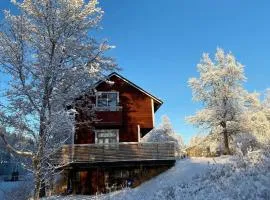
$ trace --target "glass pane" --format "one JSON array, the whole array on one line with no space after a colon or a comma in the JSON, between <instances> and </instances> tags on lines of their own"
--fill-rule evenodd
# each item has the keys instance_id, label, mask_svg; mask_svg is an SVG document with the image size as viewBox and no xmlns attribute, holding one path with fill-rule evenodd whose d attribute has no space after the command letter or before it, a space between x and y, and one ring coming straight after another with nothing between
<instances>
[{"instance_id":1,"label":"glass pane","mask_svg":"<svg viewBox=\"0 0 270 200\"><path fill-rule=\"evenodd\" d=\"M101 143L99 144L106 143L117 143L118 134L118 130L116 129L110 129L104 130L105 129L101 130L96 130L97 143Z\"/></svg>"},{"instance_id":2,"label":"glass pane","mask_svg":"<svg viewBox=\"0 0 270 200\"><path fill-rule=\"evenodd\" d=\"M108 106L111 107L116 107L117 105L117 93L108 93Z\"/></svg>"},{"instance_id":3,"label":"glass pane","mask_svg":"<svg viewBox=\"0 0 270 200\"><path fill-rule=\"evenodd\" d=\"M100 132L98 135L99 138L105 138L112 137L116 137L116 133L112 132Z\"/></svg>"},{"instance_id":4,"label":"glass pane","mask_svg":"<svg viewBox=\"0 0 270 200\"><path fill-rule=\"evenodd\" d=\"M110 143L116 143L116 139L110 139Z\"/></svg>"},{"instance_id":5,"label":"glass pane","mask_svg":"<svg viewBox=\"0 0 270 200\"><path fill-rule=\"evenodd\" d=\"M104 96L104 94L100 95L102 96L98 96L98 107L107 107L108 106L107 103L107 96Z\"/></svg>"},{"instance_id":6,"label":"glass pane","mask_svg":"<svg viewBox=\"0 0 270 200\"><path fill-rule=\"evenodd\" d=\"M103 144L103 139L98 139L98 143L101 144Z\"/></svg>"}]
</instances>

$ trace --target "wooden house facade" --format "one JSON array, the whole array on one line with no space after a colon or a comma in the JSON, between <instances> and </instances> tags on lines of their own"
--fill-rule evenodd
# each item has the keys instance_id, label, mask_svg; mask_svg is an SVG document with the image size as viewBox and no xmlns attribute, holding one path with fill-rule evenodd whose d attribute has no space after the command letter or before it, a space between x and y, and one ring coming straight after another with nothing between
<instances>
[{"instance_id":1,"label":"wooden house facade","mask_svg":"<svg viewBox=\"0 0 270 200\"><path fill-rule=\"evenodd\" d=\"M85 114L85 109L79 110L75 122L79 122L74 132L73 144L63 146L61 150L55 155L54 159L59 165L63 173L56 186L57 193L89 194L104 193L127 186L134 187L154 175L170 167L175 163L174 150L174 143L141 143L140 139L154 128L155 113L164 102L149 93L117 73L113 73L108 76L106 81L99 81L95 87L95 95L83 100L84 108L90 107L94 109L95 120L91 120L91 126L84 122L88 121L89 115Z\"/></svg>"}]
</instances>

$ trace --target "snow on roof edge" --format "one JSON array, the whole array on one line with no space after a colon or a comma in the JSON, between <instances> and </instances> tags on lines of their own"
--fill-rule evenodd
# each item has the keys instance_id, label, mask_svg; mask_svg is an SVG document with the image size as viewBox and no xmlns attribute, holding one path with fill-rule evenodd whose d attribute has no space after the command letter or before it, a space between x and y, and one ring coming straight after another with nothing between
<instances>
[{"instance_id":1,"label":"snow on roof edge","mask_svg":"<svg viewBox=\"0 0 270 200\"><path fill-rule=\"evenodd\" d=\"M163 104L163 101L160 99L156 97L140 87L134 83L130 81L118 73L117 72L113 72L107 76L107 79L110 78L115 75L116 76L121 79L128 83L129 84L142 92L153 99L161 105ZM100 84L106 80L102 80L98 81L95 85L96 88L99 84Z\"/></svg>"}]
</instances>

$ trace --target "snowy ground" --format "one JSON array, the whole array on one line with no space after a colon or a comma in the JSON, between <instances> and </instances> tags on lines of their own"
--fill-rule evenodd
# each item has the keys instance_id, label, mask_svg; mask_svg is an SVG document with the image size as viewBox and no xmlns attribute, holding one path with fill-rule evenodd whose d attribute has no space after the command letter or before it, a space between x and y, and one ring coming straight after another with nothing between
<instances>
[{"instance_id":1,"label":"snowy ground","mask_svg":"<svg viewBox=\"0 0 270 200\"><path fill-rule=\"evenodd\" d=\"M33 187L32 182L32 177L30 174L23 177L23 181L11 182L6 182L1 179L0 184L0 200L25 200L30 193Z\"/></svg>"},{"instance_id":2,"label":"snowy ground","mask_svg":"<svg viewBox=\"0 0 270 200\"><path fill-rule=\"evenodd\" d=\"M226 157L224 156L217 158L194 158L177 161L175 166L158 176L146 182L140 186L134 189L126 189L109 194L94 196L84 196L80 195L74 196L64 196L44 198L47 200L247 200L251 199L262 200L270 200L270 150L266 152L252 152L247 156L243 156L239 155ZM8 190L10 183L0 183L0 190L3 189Z\"/></svg>"},{"instance_id":3,"label":"snowy ground","mask_svg":"<svg viewBox=\"0 0 270 200\"><path fill-rule=\"evenodd\" d=\"M87 196L76 196L76 199L89 200L95 199L106 200L111 200L113 199L118 200L122 200L126 199L131 200L151 199L155 196L158 191L162 191L166 187L172 187L179 184L183 183L187 183L191 181L193 177L199 176L201 174L205 173L206 170L209 169L209 165L216 163L221 163L228 162L228 157L221 157L217 159L207 158L194 158L182 160L177 161L175 166L153 179L149 181L134 189L128 189L110 194L97 196L93 197ZM75 196L69 196L67 197L57 197L47 198L50 200L70 200L75 199Z\"/></svg>"},{"instance_id":4,"label":"snowy ground","mask_svg":"<svg viewBox=\"0 0 270 200\"><path fill-rule=\"evenodd\" d=\"M227 157L226 156L213 159L211 158L195 158L183 160L179 160L174 167L149 181L134 189L127 189L110 194L95 196L78 196L56 197L47 198L50 200L73 200L77 199L84 200L256 200L270 200L270 152L269 150L265 152L252 152L250 155L244 156L240 154L235 156Z\"/></svg>"},{"instance_id":5,"label":"snowy ground","mask_svg":"<svg viewBox=\"0 0 270 200\"><path fill-rule=\"evenodd\" d=\"M2 200L6 198L4 198L5 194L6 194L11 191L21 187L21 185L26 184L23 182L7 182L1 181L0 184L0 199Z\"/></svg>"}]
</instances>

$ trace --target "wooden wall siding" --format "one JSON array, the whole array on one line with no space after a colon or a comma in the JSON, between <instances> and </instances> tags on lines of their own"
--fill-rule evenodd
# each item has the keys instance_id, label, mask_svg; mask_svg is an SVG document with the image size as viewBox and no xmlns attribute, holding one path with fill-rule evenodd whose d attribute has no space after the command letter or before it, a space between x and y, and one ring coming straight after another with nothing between
<instances>
[{"instance_id":1,"label":"wooden wall siding","mask_svg":"<svg viewBox=\"0 0 270 200\"><path fill-rule=\"evenodd\" d=\"M67 165L71 163L95 163L99 162L134 161L159 160L175 160L175 146L173 142L165 143L139 143L134 142L130 143L109 144L103 145L99 144L77 145L67 145L63 146L59 152L55 154L52 160L57 165Z\"/></svg>"},{"instance_id":2,"label":"wooden wall siding","mask_svg":"<svg viewBox=\"0 0 270 200\"><path fill-rule=\"evenodd\" d=\"M96 116L97 122L95 122L95 126L98 127L115 126L121 126L123 122L122 111L122 109L118 111L100 111L96 112Z\"/></svg>"},{"instance_id":3,"label":"wooden wall siding","mask_svg":"<svg viewBox=\"0 0 270 200\"><path fill-rule=\"evenodd\" d=\"M104 171L97 168L97 169L92 171L91 176L91 194L104 193L105 193L105 189L104 176Z\"/></svg>"},{"instance_id":4,"label":"wooden wall siding","mask_svg":"<svg viewBox=\"0 0 270 200\"><path fill-rule=\"evenodd\" d=\"M91 179L88 177L91 177L91 172L87 171L82 171L82 173L81 171L79 175L80 177L79 181L80 179L79 185L80 183L80 191L81 189L80 193L83 194L87 195L88 193L88 195L91 194L91 188L89 186L91 183Z\"/></svg>"},{"instance_id":5,"label":"wooden wall siding","mask_svg":"<svg viewBox=\"0 0 270 200\"><path fill-rule=\"evenodd\" d=\"M95 134L93 129L92 131L92 128L88 126L80 126L76 129L75 138L75 144L90 144L95 143Z\"/></svg>"},{"instance_id":6,"label":"wooden wall siding","mask_svg":"<svg viewBox=\"0 0 270 200\"><path fill-rule=\"evenodd\" d=\"M115 91L119 92L120 105L121 109L118 111L96 111L96 119L100 121L91 124L94 128L101 129L108 129L112 128L119 129L119 142L138 142L138 124L141 130L149 130L149 131L153 129L153 112L152 99L147 95L132 86L116 76L113 76L109 79L115 83L113 85L102 82L96 89L99 91ZM88 144L95 143L95 136L93 132L90 128L83 125L79 125L76 130L76 134L75 141L76 144ZM88 121L91 121L87 115L81 109L78 114L76 118L77 122L82 124ZM80 105L83 105L86 109L86 107L95 103L95 99L89 95L89 97L83 97ZM143 133L144 136L147 133Z\"/></svg>"},{"instance_id":7,"label":"wooden wall siding","mask_svg":"<svg viewBox=\"0 0 270 200\"><path fill-rule=\"evenodd\" d=\"M151 130L153 128L152 105L150 97L133 87L121 79L116 76L112 76L110 80L114 82L113 86L105 82L101 83L96 89L99 91L118 91L119 93L120 105L123 109L122 115L123 123L121 127L119 127L119 136L120 142L138 142L138 125L140 125L140 128L147 128Z\"/></svg>"}]
</instances>

